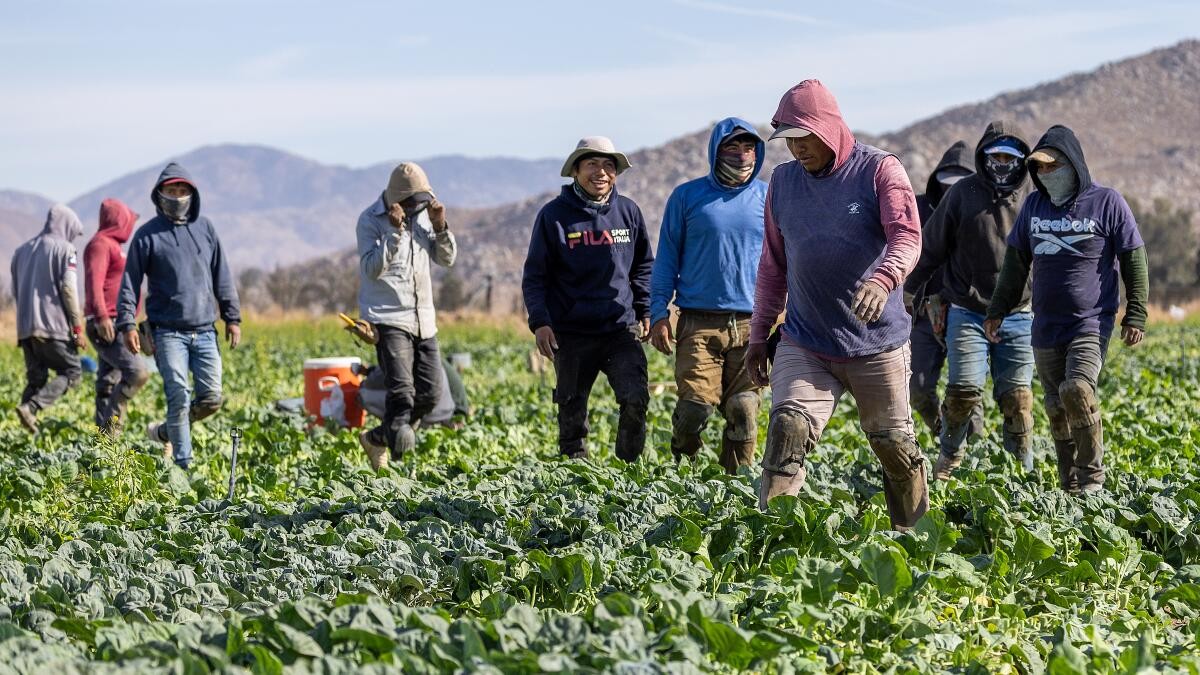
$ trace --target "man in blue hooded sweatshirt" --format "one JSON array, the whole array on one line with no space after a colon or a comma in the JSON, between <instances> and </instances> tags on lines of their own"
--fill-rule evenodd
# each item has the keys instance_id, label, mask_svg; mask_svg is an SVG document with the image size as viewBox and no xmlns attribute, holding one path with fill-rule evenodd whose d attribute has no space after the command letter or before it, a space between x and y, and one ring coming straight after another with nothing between
<instances>
[{"instance_id":1,"label":"man in blue hooded sweatshirt","mask_svg":"<svg viewBox=\"0 0 1200 675\"><path fill-rule=\"evenodd\" d=\"M668 306L673 299L680 311L676 325L678 354L675 367L678 399L673 416L672 452L676 458L695 457L701 446L701 433L714 409L720 410L726 420L719 461L729 474L753 461L757 437L758 387L752 382L745 364L758 263L762 247L766 183L756 179L764 161L765 145L750 123L732 116L717 123L711 132L708 150L710 173L676 187L665 207L651 284L651 345L670 356L673 342Z\"/></svg>"},{"instance_id":2,"label":"man in blue hooded sweatshirt","mask_svg":"<svg viewBox=\"0 0 1200 675\"><path fill-rule=\"evenodd\" d=\"M163 379L167 403L167 420L148 424L147 435L173 453L174 463L186 469L192 461L190 423L213 415L222 404L221 378L222 365L214 323L219 311L231 349L241 342L239 301L234 279L213 224L201 214L200 194L190 176L177 163L170 163L160 175L150 196L158 215L139 228L131 241L118 301L117 327L130 351L152 353ZM147 282L146 314L149 327L150 344L143 345L135 322L143 279ZM189 381L189 370L194 380L195 396Z\"/></svg>"}]
</instances>

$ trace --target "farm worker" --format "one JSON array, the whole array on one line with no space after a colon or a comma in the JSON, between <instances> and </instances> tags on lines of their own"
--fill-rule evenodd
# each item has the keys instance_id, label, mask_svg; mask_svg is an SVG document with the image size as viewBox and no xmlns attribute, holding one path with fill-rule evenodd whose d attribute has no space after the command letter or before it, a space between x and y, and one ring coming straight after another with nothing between
<instances>
[{"instance_id":1,"label":"farm worker","mask_svg":"<svg viewBox=\"0 0 1200 675\"><path fill-rule=\"evenodd\" d=\"M912 405L934 436L939 436L942 426L938 384L946 356L945 333L946 306L941 296L941 272L935 272L926 283L915 289L910 302L913 325L910 337L911 359L910 396ZM928 178L925 192L916 197L921 224L928 223L934 210L950 186L975 172L972 150L965 141L958 140L948 148ZM977 429L982 420L977 419L972 421ZM923 245L928 246L927 241L923 236Z\"/></svg>"},{"instance_id":2,"label":"farm worker","mask_svg":"<svg viewBox=\"0 0 1200 675\"><path fill-rule=\"evenodd\" d=\"M729 474L753 461L757 439L758 387L751 380L745 362L758 260L761 254L766 183L756 179L765 159L765 144L750 123L732 116L715 124L708 145L709 173L677 186L666 203L651 282L651 345L670 356L674 342L678 350L675 366L678 399L672 419L673 430L671 449L676 458L696 456L701 446L701 434L714 409L725 417L719 462ZM668 306L673 299L680 312L673 336Z\"/></svg>"},{"instance_id":3,"label":"farm worker","mask_svg":"<svg viewBox=\"0 0 1200 675\"><path fill-rule=\"evenodd\" d=\"M1032 470L1032 401L1033 355L1030 339L1032 320L1027 286L1013 309L997 344L989 342L983 331L984 318L1004 258L1005 240L1029 190L1025 160L1030 148L1015 125L1002 120L989 123L975 148L976 173L953 185L923 227L923 255L905 285L913 293L937 273L941 281L941 296L949 304L946 331L949 371L943 413L939 455L934 468L935 480L947 480L962 461L972 419L982 415L983 389L990 371L993 395L1003 415L1002 437L1004 447L1028 470Z\"/></svg>"},{"instance_id":4,"label":"farm worker","mask_svg":"<svg viewBox=\"0 0 1200 675\"><path fill-rule=\"evenodd\" d=\"M77 256L73 241L82 234L83 227L76 213L65 204L56 204L49 209L44 227L40 234L23 244L14 252L10 266L13 294L16 301L17 338L24 357L26 372L26 384L16 411L19 421L31 433L38 433L37 416L81 380L81 368L78 350L84 346L82 335L83 319L77 296ZM49 370L55 371L55 378L49 379Z\"/></svg>"},{"instance_id":5,"label":"farm worker","mask_svg":"<svg viewBox=\"0 0 1200 675\"><path fill-rule=\"evenodd\" d=\"M1120 338L1130 347L1143 341L1149 282L1144 244L1130 208L1118 191L1093 182L1079 143L1071 129L1056 124L1044 134L1027 160L1036 190L1026 199L1009 237L1003 265L988 311L985 329L990 340L1001 340L1012 309L1022 302L1026 281L1032 270L1033 346L1038 374L1044 388L1044 401L1056 450L1061 488L1071 493L1102 490L1105 477L1103 465L1104 443L1097 384L1119 304L1118 271L1125 288L1126 305Z\"/></svg>"},{"instance_id":6,"label":"farm worker","mask_svg":"<svg viewBox=\"0 0 1200 675\"><path fill-rule=\"evenodd\" d=\"M360 434L359 440L374 470L381 470L391 458L398 459L417 444L414 425L435 407L441 394L441 367L431 279L431 262L444 267L453 267L457 254L456 240L447 223L445 208L437 199L421 166L407 161L395 167L382 194L359 215L356 230L360 283L358 300L361 318L373 324L380 338L375 346L378 363L384 372L387 391L385 413L379 425Z\"/></svg>"},{"instance_id":7,"label":"farm worker","mask_svg":"<svg viewBox=\"0 0 1200 675\"><path fill-rule=\"evenodd\" d=\"M146 433L151 440L162 443L177 465L186 469L194 458L189 424L215 414L222 406L222 362L214 323L218 314L225 324L225 336L231 348L236 348L241 340L239 301L235 282L214 225L201 212L200 190L182 166L172 162L163 169L150 195L158 214L138 229L130 244L117 307L117 327L131 353L152 352L163 382L167 405L166 421L149 423ZM143 280L147 282L146 312L148 341L144 343L135 323ZM194 393L189 381L189 371L194 381Z\"/></svg>"},{"instance_id":8,"label":"farm worker","mask_svg":"<svg viewBox=\"0 0 1200 675\"><path fill-rule=\"evenodd\" d=\"M542 207L535 220L523 272L522 289L538 351L555 362L557 377L555 400L558 406L559 451L569 458L587 457L588 399L597 375L603 371L614 392L620 411L615 452L620 459L631 463L641 456L645 442L648 399L647 362L641 341L649 336L650 281L653 257L642 213L634 201L617 193L617 177L631 165L608 138L597 136L582 138L562 166L561 175L573 181L562 187L560 194Z\"/></svg>"},{"instance_id":9,"label":"farm worker","mask_svg":"<svg viewBox=\"0 0 1200 675\"><path fill-rule=\"evenodd\" d=\"M137 356L124 347L118 339L115 323L119 290L123 276L126 258L121 246L131 238L138 215L120 200L109 198L102 202L99 213L99 229L84 249L86 334L97 352L99 360L95 390L95 424L101 429L111 433L119 431L124 423L127 404L149 379L149 373Z\"/></svg>"},{"instance_id":10,"label":"farm worker","mask_svg":"<svg viewBox=\"0 0 1200 675\"><path fill-rule=\"evenodd\" d=\"M758 273L747 365L758 385L768 382L767 337L780 311L787 307L783 335L769 373L773 396L759 494L761 509L776 495L799 493L806 474L804 460L817 442L843 392L850 391L858 405L861 425L883 467L883 486L893 527L910 529L928 508L925 459L915 440L908 397L910 320L903 303L902 283L920 255L921 237L915 196L904 169L895 156L856 141L842 117L833 95L817 80L805 80L785 93L772 120L775 138L784 138L795 160L775 168L766 202L764 245Z\"/></svg>"}]
</instances>

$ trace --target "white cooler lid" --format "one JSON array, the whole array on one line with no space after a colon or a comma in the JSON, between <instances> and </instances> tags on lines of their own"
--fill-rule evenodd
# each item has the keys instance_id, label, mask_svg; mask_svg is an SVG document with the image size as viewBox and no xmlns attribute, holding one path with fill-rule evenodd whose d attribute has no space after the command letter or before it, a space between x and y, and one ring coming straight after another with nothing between
<instances>
[{"instance_id":1,"label":"white cooler lid","mask_svg":"<svg viewBox=\"0 0 1200 675\"><path fill-rule=\"evenodd\" d=\"M304 362L304 369L319 369L343 367L349 367L362 364L360 357L326 357L322 358L309 359Z\"/></svg>"}]
</instances>

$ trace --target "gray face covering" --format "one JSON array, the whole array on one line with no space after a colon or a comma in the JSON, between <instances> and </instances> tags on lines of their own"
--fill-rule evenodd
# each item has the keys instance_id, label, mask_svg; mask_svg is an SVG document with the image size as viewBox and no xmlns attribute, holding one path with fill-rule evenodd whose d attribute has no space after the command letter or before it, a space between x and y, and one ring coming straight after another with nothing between
<instances>
[{"instance_id":1,"label":"gray face covering","mask_svg":"<svg viewBox=\"0 0 1200 675\"><path fill-rule=\"evenodd\" d=\"M177 223L186 222L188 217L192 195L180 198L176 198L170 197L160 192L158 196L159 202L159 206L162 211L164 216Z\"/></svg>"},{"instance_id":2,"label":"gray face covering","mask_svg":"<svg viewBox=\"0 0 1200 675\"><path fill-rule=\"evenodd\" d=\"M1078 176L1074 168L1069 165L1065 165L1055 170L1037 175L1039 180L1045 188L1052 203L1057 206L1062 206L1073 198L1078 189Z\"/></svg>"}]
</instances>

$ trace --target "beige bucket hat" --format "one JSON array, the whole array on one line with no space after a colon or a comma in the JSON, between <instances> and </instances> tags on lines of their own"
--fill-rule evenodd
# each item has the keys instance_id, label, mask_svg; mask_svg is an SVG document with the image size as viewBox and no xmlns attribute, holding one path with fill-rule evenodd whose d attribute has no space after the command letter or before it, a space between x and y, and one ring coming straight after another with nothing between
<instances>
[{"instance_id":1,"label":"beige bucket hat","mask_svg":"<svg viewBox=\"0 0 1200 675\"><path fill-rule=\"evenodd\" d=\"M606 155L612 158L616 165L617 175L631 167L629 161L625 154L617 151L613 143L609 138L601 136L590 136L580 139L575 149L567 158L562 168L561 177L571 177L576 163L580 157L590 154L599 154Z\"/></svg>"},{"instance_id":2,"label":"beige bucket hat","mask_svg":"<svg viewBox=\"0 0 1200 675\"><path fill-rule=\"evenodd\" d=\"M424 171L418 164L410 162L400 163L392 172L384 194L387 207L415 195L425 192L430 200L435 198L428 179Z\"/></svg>"}]
</instances>

